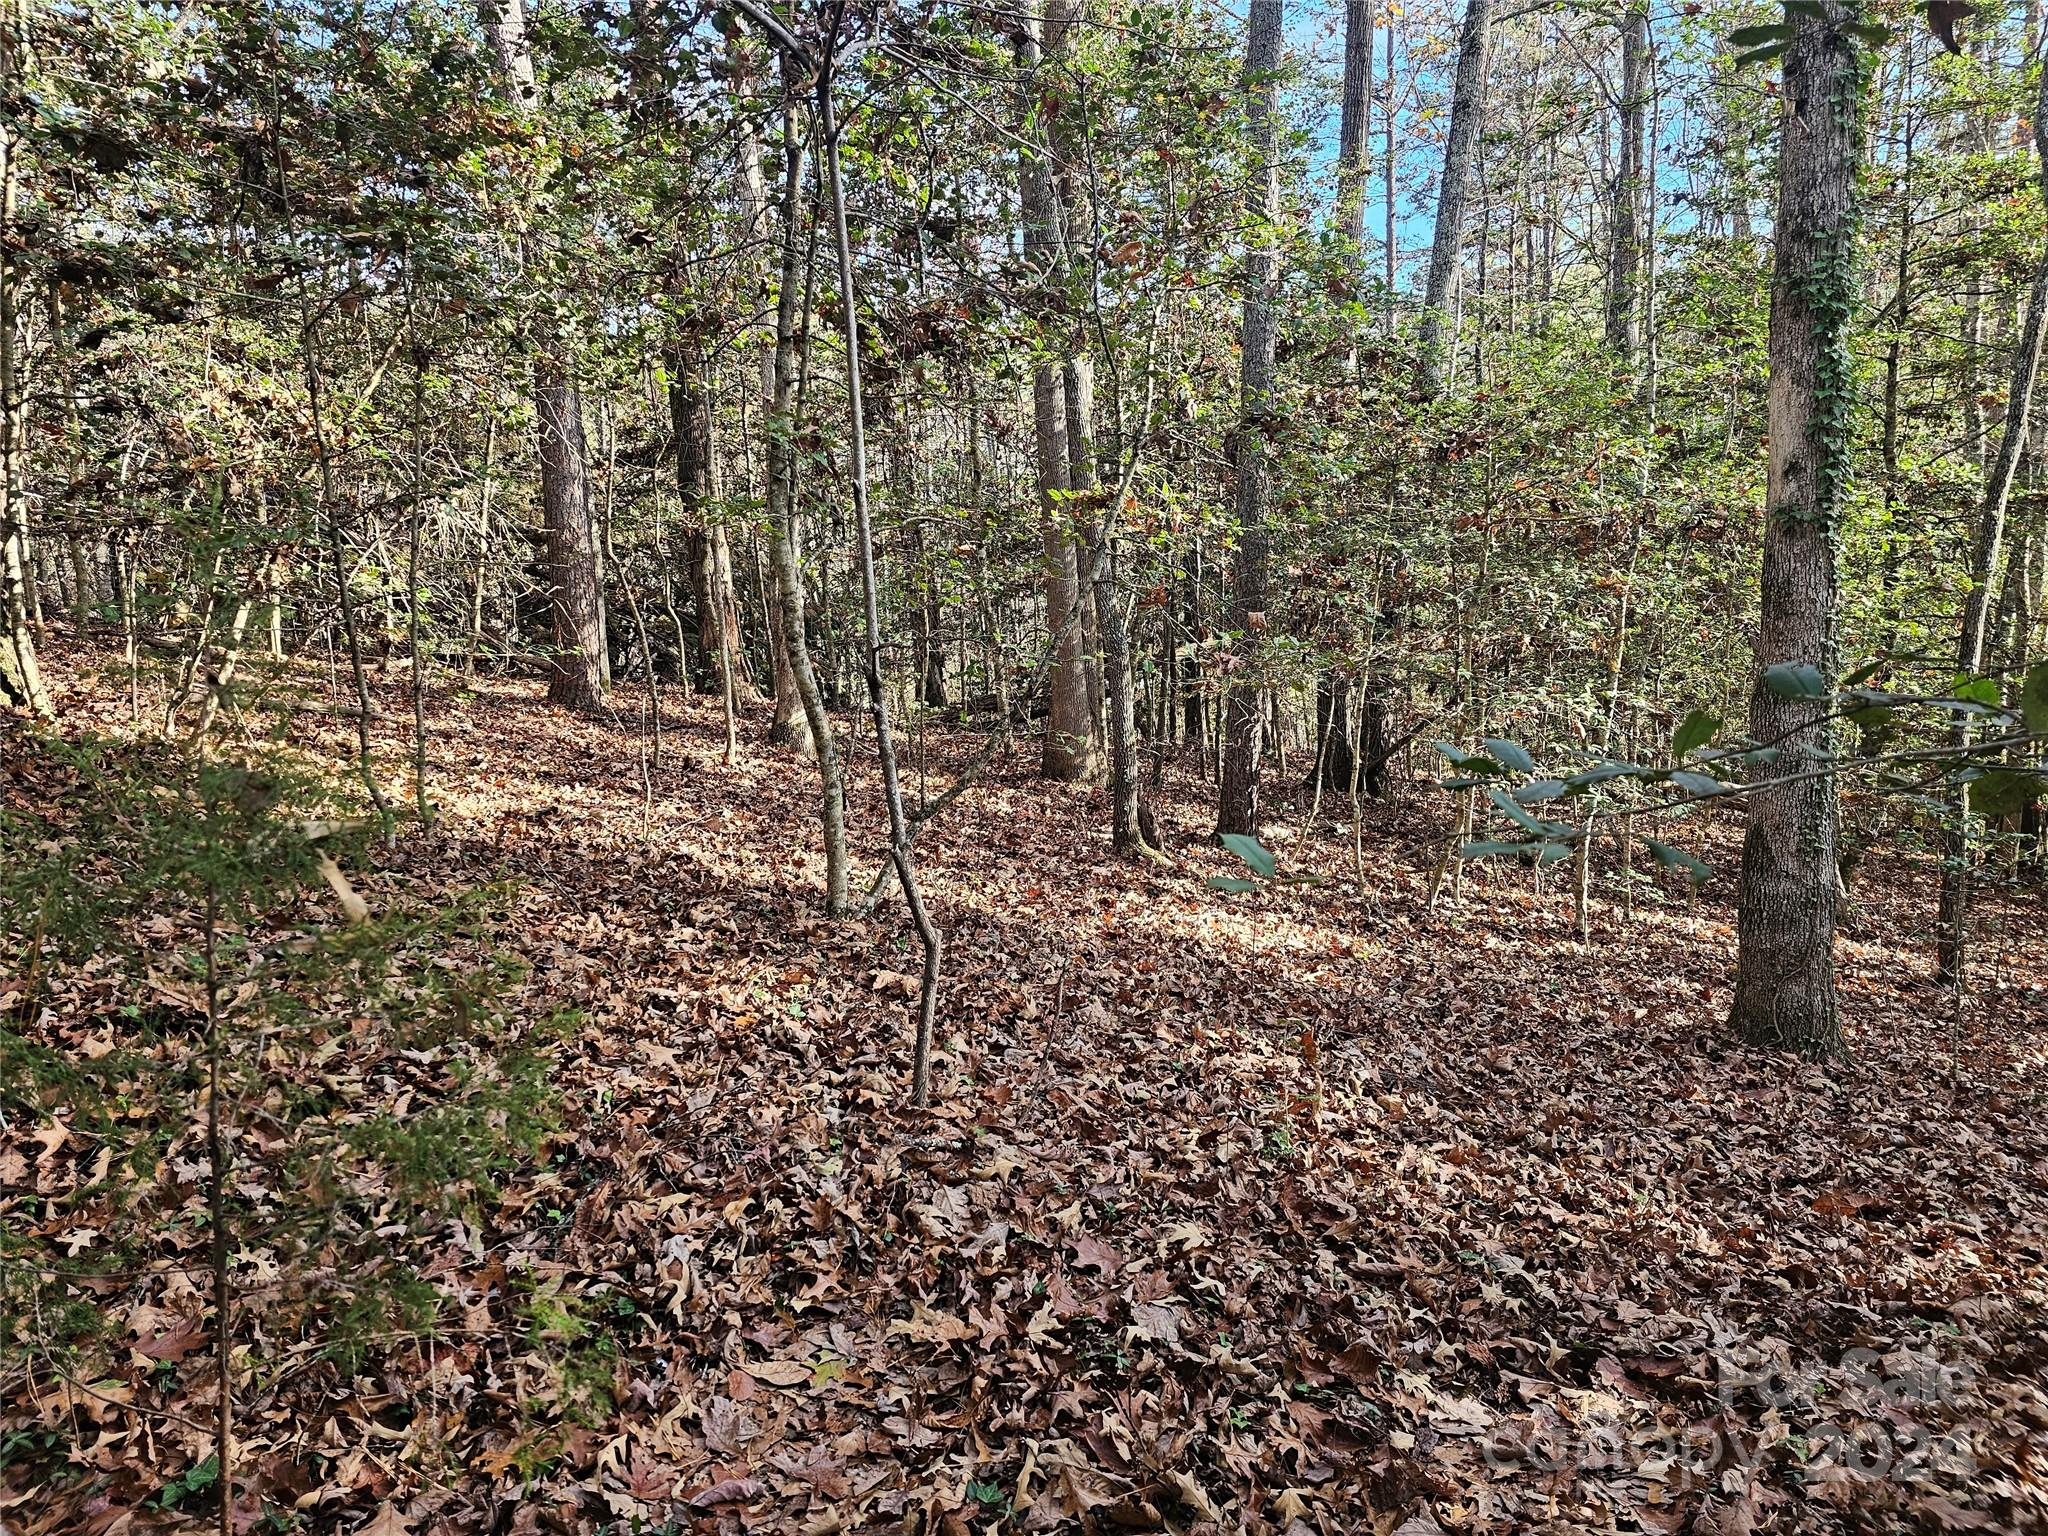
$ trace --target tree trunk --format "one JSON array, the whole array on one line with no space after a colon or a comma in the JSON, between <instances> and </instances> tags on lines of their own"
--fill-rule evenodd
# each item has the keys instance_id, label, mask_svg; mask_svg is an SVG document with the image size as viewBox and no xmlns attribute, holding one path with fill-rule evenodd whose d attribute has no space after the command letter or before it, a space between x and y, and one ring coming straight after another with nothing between
<instances>
[{"instance_id":1,"label":"tree trunk","mask_svg":"<svg viewBox=\"0 0 2048 1536\"><path fill-rule=\"evenodd\" d=\"M554 634L549 693L550 702L578 710L593 710L603 705L605 660L596 544L590 504L581 395L571 376L559 328L548 321L539 340L541 352L534 366L534 402L538 428L542 509ZM479 11L507 91L523 111L540 105L523 0L481 0Z\"/></svg>"},{"instance_id":2,"label":"tree trunk","mask_svg":"<svg viewBox=\"0 0 2048 1536\"><path fill-rule=\"evenodd\" d=\"M1275 366L1275 297L1279 260L1274 226L1279 214L1278 131L1275 90L1283 30L1283 0L1250 0L1244 84L1257 169L1246 208L1253 241L1246 253L1241 352L1240 417L1233 439L1237 544L1232 570L1232 623L1238 655L1225 709L1223 761L1217 832L1257 835L1260 820L1259 791L1264 716L1258 655L1267 621L1271 486L1270 444Z\"/></svg>"},{"instance_id":3,"label":"tree trunk","mask_svg":"<svg viewBox=\"0 0 2048 1536\"><path fill-rule=\"evenodd\" d=\"M2004 544L2006 516L2015 475L2027 440L2033 399L2048 320L2048 246L2039 254L2024 321L2016 340L2001 441L1986 480L1970 568L1970 586L1965 596L1956 666L1961 674L1974 675L1983 668L1989 604ZM1937 927L1937 975L1945 984L1960 982L1965 964L1970 876L1974 856L1969 835L1968 790L1964 787L1958 815L1945 834L1943 872ZM2044 196L2048 196L2048 88L2048 70L2042 70L2033 126L2037 155L2037 173ZM1971 737L1969 717L1959 714L1951 728L1951 742L1959 749L1966 748Z\"/></svg>"},{"instance_id":4,"label":"tree trunk","mask_svg":"<svg viewBox=\"0 0 2048 1536\"><path fill-rule=\"evenodd\" d=\"M22 274L14 255L26 242L16 228L22 119L11 113L0 119L0 702L49 719L55 712L40 669L32 618L32 565L22 481L26 391L19 351L18 307ZM19 78L13 28L0 25L0 96L13 100Z\"/></svg>"},{"instance_id":5,"label":"tree trunk","mask_svg":"<svg viewBox=\"0 0 2048 1536\"><path fill-rule=\"evenodd\" d=\"M1492 0L1468 0L1455 73L1451 114L1440 181L1438 207L1427 281L1417 332L1417 358L1413 389L1420 397L1435 398L1443 389L1442 329L1461 250L1465 200L1485 109Z\"/></svg>"},{"instance_id":6,"label":"tree trunk","mask_svg":"<svg viewBox=\"0 0 2048 1536\"><path fill-rule=\"evenodd\" d=\"M596 542L590 498L582 399L557 357L545 356L535 365L535 400L539 429L543 521L554 624L554 655L551 662L549 700L580 712L602 708L604 661Z\"/></svg>"},{"instance_id":7,"label":"tree trunk","mask_svg":"<svg viewBox=\"0 0 2048 1536\"><path fill-rule=\"evenodd\" d=\"M1842 1049L1832 958L1837 910L1838 794L1824 766L1830 746L1827 699L1785 698L1764 685L1765 667L1805 662L1829 680L1836 674L1837 533L1846 495L1851 446L1846 416L1854 379L1847 335L1855 303L1853 198L1861 144L1861 73L1854 40L1837 29L1857 14L1838 0L1826 0L1823 14L1797 17L1785 57L1769 355L1769 481L1760 594L1761 616L1750 714L1751 737L1778 745L1779 757L1756 771L1766 777L1810 774L1750 795L1738 916L1739 951L1731 1020L1749 1042L1824 1056Z\"/></svg>"},{"instance_id":8,"label":"tree trunk","mask_svg":"<svg viewBox=\"0 0 2048 1536\"><path fill-rule=\"evenodd\" d=\"M1631 4L1621 20L1622 75L1619 111L1620 142L1617 169L1612 186L1605 322L1605 334L1608 347L1632 364L1637 359L1641 338L1638 303L1641 284L1646 112L1649 74L1648 13L1644 0Z\"/></svg>"},{"instance_id":9,"label":"tree trunk","mask_svg":"<svg viewBox=\"0 0 2048 1536\"><path fill-rule=\"evenodd\" d=\"M1344 60L1338 149L1336 227L1347 246L1347 263L1359 261L1364 227L1364 192L1367 175L1367 137L1370 117L1373 29L1370 0L1345 0Z\"/></svg>"},{"instance_id":10,"label":"tree trunk","mask_svg":"<svg viewBox=\"0 0 2048 1536\"><path fill-rule=\"evenodd\" d=\"M806 328L810 273L802 223L804 146L798 130L799 66L787 53L782 61L784 91L781 253L770 408L765 422L769 551L785 654L804 729L800 744L816 757L820 778L822 831L827 868L826 911L837 916L847 911L848 859L844 823L844 786L837 746L822 688L808 651L806 603L796 533L794 439L797 428L798 332Z\"/></svg>"},{"instance_id":11,"label":"tree trunk","mask_svg":"<svg viewBox=\"0 0 2048 1536\"><path fill-rule=\"evenodd\" d=\"M1048 356L1051 338L1047 337L1032 382L1036 474L1040 516L1046 620L1055 651L1048 681L1048 719L1039 772L1048 779L1073 782L1095 778L1100 767L1087 684L1086 637L1080 619L1079 569L1070 505L1070 469L1063 387L1059 368ZM1020 195L1025 256L1035 281L1050 289L1059 263L1059 240L1049 144L1031 77L1042 59L1040 41L1027 30L1019 42L1019 64L1027 79L1020 111L1032 149L1019 153Z\"/></svg>"}]
</instances>

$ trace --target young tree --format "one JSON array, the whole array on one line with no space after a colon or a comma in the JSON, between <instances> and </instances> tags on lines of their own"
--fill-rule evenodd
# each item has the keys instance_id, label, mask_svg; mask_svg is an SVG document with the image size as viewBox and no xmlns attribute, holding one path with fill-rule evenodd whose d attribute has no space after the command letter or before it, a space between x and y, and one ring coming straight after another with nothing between
<instances>
[{"instance_id":1,"label":"young tree","mask_svg":"<svg viewBox=\"0 0 2048 1536\"><path fill-rule=\"evenodd\" d=\"M1272 492L1271 438L1276 350L1275 296L1279 266L1279 142L1276 91L1283 27L1282 0L1250 0L1243 88L1246 100L1253 172L1245 203L1248 229L1244 267L1239 414L1230 445L1236 479L1235 514L1237 544L1232 567L1231 628L1237 633L1237 669L1225 701L1223 764L1217 832L1256 836L1259 828L1259 784L1266 714L1264 689L1255 660L1267 622Z\"/></svg>"}]
</instances>

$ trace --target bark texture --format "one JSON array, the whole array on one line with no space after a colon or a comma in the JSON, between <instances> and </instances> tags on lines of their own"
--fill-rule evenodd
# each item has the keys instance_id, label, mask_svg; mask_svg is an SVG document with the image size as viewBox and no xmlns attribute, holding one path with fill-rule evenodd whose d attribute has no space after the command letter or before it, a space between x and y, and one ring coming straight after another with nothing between
<instances>
[{"instance_id":1,"label":"bark texture","mask_svg":"<svg viewBox=\"0 0 2048 1536\"><path fill-rule=\"evenodd\" d=\"M1439 188L1438 207L1423 305L1418 324L1414 392L1428 399L1440 394L1444 385L1443 328L1462 248L1465 202L1484 114L1491 29L1492 0L1469 0L1462 30L1453 90L1452 109Z\"/></svg>"},{"instance_id":2,"label":"bark texture","mask_svg":"<svg viewBox=\"0 0 2048 1536\"><path fill-rule=\"evenodd\" d=\"M1738 915L1739 956L1731 1020L1750 1042L1825 1056L1842 1049L1832 960L1837 908L1838 806L1834 782L1821 763L1831 744L1826 699L1785 697L1764 684L1765 669L1780 663L1808 663L1826 680L1836 675L1837 531L1846 489L1849 315L1853 305L1854 184L1860 151L1861 71L1852 40L1837 30L1852 12L1831 0L1822 15L1798 17L1785 57L1778 202L1769 345L1769 482L1761 583L1761 616L1750 717L1752 737L1778 746L1779 756L1756 773L1783 782L1750 795Z\"/></svg>"}]
</instances>

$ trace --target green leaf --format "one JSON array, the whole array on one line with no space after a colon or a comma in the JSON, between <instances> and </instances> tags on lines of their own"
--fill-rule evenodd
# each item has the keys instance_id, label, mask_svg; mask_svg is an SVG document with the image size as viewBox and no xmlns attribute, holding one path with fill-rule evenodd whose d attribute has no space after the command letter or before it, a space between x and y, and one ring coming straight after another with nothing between
<instances>
[{"instance_id":1,"label":"green leaf","mask_svg":"<svg viewBox=\"0 0 2048 1536\"><path fill-rule=\"evenodd\" d=\"M1232 893L1239 893L1259 889L1259 882L1238 877L1212 876L1207 879L1208 886L1217 890Z\"/></svg>"},{"instance_id":2,"label":"green leaf","mask_svg":"<svg viewBox=\"0 0 2048 1536\"><path fill-rule=\"evenodd\" d=\"M1853 22L1843 24L1839 31L1857 39L1873 50L1881 48L1888 43L1892 35L1891 29L1879 23Z\"/></svg>"},{"instance_id":3,"label":"green leaf","mask_svg":"<svg viewBox=\"0 0 2048 1536\"><path fill-rule=\"evenodd\" d=\"M1770 692L1780 697L1818 699L1829 697L1830 690L1821 673L1809 663L1797 662L1784 662L1767 667L1763 674L1763 683Z\"/></svg>"},{"instance_id":4,"label":"green leaf","mask_svg":"<svg viewBox=\"0 0 2048 1536\"><path fill-rule=\"evenodd\" d=\"M1433 745L1453 766L1460 766L1472 760L1471 756L1452 744L1444 741L1436 741Z\"/></svg>"},{"instance_id":5,"label":"green leaf","mask_svg":"<svg viewBox=\"0 0 2048 1536\"><path fill-rule=\"evenodd\" d=\"M1539 866L1551 864L1569 857L1574 853L1573 845L1554 841L1546 841L1537 845L1535 863Z\"/></svg>"},{"instance_id":6,"label":"green leaf","mask_svg":"<svg viewBox=\"0 0 2048 1536\"><path fill-rule=\"evenodd\" d=\"M1975 677L1959 674L1951 690L1954 698L1988 706L1995 707L2001 703L2001 693L1996 679L1985 677Z\"/></svg>"},{"instance_id":7,"label":"green leaf","mask_svg":"<svg viewBox=\"0 0 2048 1536\"><path fill-rule=\"evenodd\" d=\"M1272 879L1277 871L1277 864L1274 855L1263 847L1256 838L1249 835L1232 833L1222 835L1220 841L1226 849L1234 854L1262 878Z\"/></svg>"},{"instance_id":8,"label":"green leaf","mask_svg":"<svg viewBox=\"0 0 2048 1536\"><path fill-rule=\"evenodd\" d=\"M1733 69L1742 69L1752 64L1765 62L1782 56L1786 50L1786 44L1781 42L1739 54L1732 61Z\"/></svg>"},{"instance_id":9,"label":"green leaf","mask_svg":"<svg viewBox=\"0 0 2048 1536\"><path fill-rule=\"evenodd\" d=\"M1712 876L1712 868L1692 854L1655 840L1650 840L1651 850L1658 863L1666 867L1685 870L1696 884L1702 884Z\"/></svg>"},{"instance_id":10,"label":"green leaf","mask_svg":"<svg viewBox=\"0 0 2048 1536\"><path fill-rule=\"evenodd\" d=\"M1672 756L1681 760L1693 751L1708 743L1721 726L1721 718L1703 709L1694 709L1687 715L1674 734L1672 742Z\"/></svg>"},{"instance_id":11,"label":"green leaf","mask_svg":"<svg viewBox=\"0 0 2048 1536\"><path fill-rule=\"evenodd\" d=\"M1997 818L2015 814L2040 797L2048 785L2041 775L2030 772L1991 768L1968 786L1969 804L1972 811L1983 816Z\"/></svg>"},{"instance_id":12,"label":"green leaf","mask_svg":"<svg viewBox=\"0 0 2048 1536\"><path fill-rule=\"evenodd\" d=\"M1539 845L1532 843L1500 840L1471 841L1462 845L1460 851L1461 858L1473 859L1501 856L1523 856Z\"/></svg>"},{"instance_id":13,"label":"green leaf","mask_svg":"<svg viewBox=\"0 0 2048 1536\"><path fill-rule=\"evenodd\" d=\"M1533 773L1535 766L1531 755L1518 744L1508 739L1488 737L1483 740L1497 760L1509 768L1522 773Z\"/></svg>"},{"instance_id":14,"label":"green leaf","mask_svg":"<svg viewBox=\"0 0 2048 1536\"><path fill-rule=\"evenodd\" d=\"M1520 804L1533 804L1555 799L1569 793L1569 788L1564 782L1554 779L1538 779L1513 791L1512 798Z\"/></svg>"},{"instance_id":15,"label":"green leaf","mask_svg":"<svg viewBox=\"0 0 2048 1536\"><path fill-rule=\"evenodd\" d=\"M1523 808L1510 796L1496 788L1488 790L1488 798L1518 825L1531 832L1541 833L1546 830L1546 824Z\"/></svg>"},{"instance_id":16,"label":"green leaf","mask_svg":"<svg viewBox=\"0 0 2048 1536\"><path fill-rule=\"evenodd\" d=\"M1730 787L1709 775L1693 771L1681 770L1671 774L1671 781L1692 796L1713 796L1728 792Z\"/></svg>"},{"instance_id":17,"label":"green leaf","mask_svg":"<svg viewBox=\"0 0 2048 1536\"><path fill-rule=\"evenodd\" d=\"M1728 33L1727 42L1732 46L1739 49L1752 49L1768 43L1789 39L1791 27L1784 23L1745 26Z\"/></svg>"},{"instance_id":18,"label":"green leaf","mask_svg":"<svg viewBox=\"0 0 2048 1536\"><path fill-rule=\"evenodd\" d=\"M1643 771L1638 765L1617 761L1605 761L1572 775L1566 782L1574 790L1585 788L1617 778L1641 775Z\"/></svg>"},{"instance_id":19,"label":"green leaf","mask_svg":"<svg viewBox=\"0 0 2048 1536\"><path fill-rule=\"evenodd\" d=\"M2024 676L2020 693L2020 706L2026 730L2031 733L2048 731L2048 659L2031 665Z\"/></svg>"},{"instance_id":20,"label":"green leaf","mask_svg":"<svg viewBox=\"0 0 2048 1536\"><path fill-rule=\"evenodd\" d=\"M1841 685L1845 689L1855 689L1866 683L1885 667L1889 659L1882 656L1865 661L1844 678Z\"/></svg>"}]
</instances>

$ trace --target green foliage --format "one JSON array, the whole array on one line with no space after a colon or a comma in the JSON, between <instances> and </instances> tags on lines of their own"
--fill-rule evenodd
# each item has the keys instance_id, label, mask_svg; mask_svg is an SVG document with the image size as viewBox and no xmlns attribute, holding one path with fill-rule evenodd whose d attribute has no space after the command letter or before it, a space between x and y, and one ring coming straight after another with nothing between
<instances>
[{"instance_id":1,"label":"green foliage","mask_svg":"<svg viewBox=\"0 0 2048 1536\"><path fill-rule=\"evenodd\" d=\"M13 988L0 987L0 1114L55 1140L29 1193L0 1205L0 1354L14 1373L124 1374L123 1320L138 1306L166 1333L214 1327L167 1254L207 1262L217 1231L230 1258L225 1278L274 1341L295 1334L352 1370L399 1335L431 1327L451 1300L414 1260L450 1215L475 1221L497 1178L535 1150L554 1123L547 1028L512 1029L499 1001L519 980L491 936L505 893L488 888L435 908L392 892L385 911L352 923L336 910L327 881L369 861L359 832L329 819L338 802L327 780L280 752L240 761L205 760L160 743L130 744L31 740L12 759L16 778L43 791L0 813L0 936L22 961ZM166 1509L204 1491L216 1474L194 1465L161 1491ZM173 1354L142 1390L176 1400L183 1383ZM224 1166L215 1167L208 1125L222 1122Z\"/></svg>"}]
</instances>

